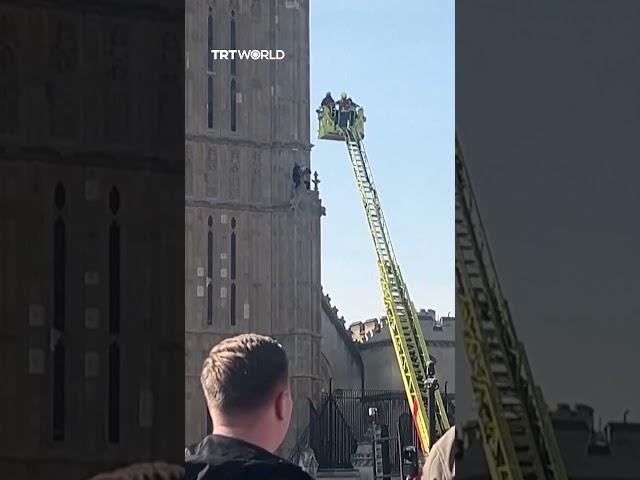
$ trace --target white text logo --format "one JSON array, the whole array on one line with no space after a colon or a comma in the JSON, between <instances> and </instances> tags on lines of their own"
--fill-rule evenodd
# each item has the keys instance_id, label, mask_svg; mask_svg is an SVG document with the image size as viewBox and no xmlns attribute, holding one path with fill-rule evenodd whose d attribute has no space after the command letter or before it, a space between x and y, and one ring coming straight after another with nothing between
<instances>
[{"instance_id":1,"label":"white text logo","mask_svg":"<svg viewBox=\"0 0 640 480\"><path fill-rule=\"evenodd\" d=\"M248 59L253 60L282 60L285 56L285 52L282 50L216 50L212 49L211 51L214 60L232 60L239 59L244 60Z\"/></svg>"}]
</instances>

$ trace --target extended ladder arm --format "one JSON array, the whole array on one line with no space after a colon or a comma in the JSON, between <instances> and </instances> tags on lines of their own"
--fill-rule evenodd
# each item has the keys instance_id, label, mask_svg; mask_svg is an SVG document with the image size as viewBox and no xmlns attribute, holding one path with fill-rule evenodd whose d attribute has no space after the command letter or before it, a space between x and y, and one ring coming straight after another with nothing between
<instances>
[{"instance_id":1,"label":"extended ladder arm","mask_svg":"<svg viewBox=\"0 0 640 480\"><path fill-rule=\"evenodd\" d=\"M450 428L449 421L435 377L434 369L430 367L430 358L414 304L411 300L392 246L391 239L386 225L366 154L360 138L352 128L344 129L344 136L377 254L379 270L390 334L414 421L423 452L428 453L432 443ZM434 404L433 421L430 425L428 408L430 394Z\"/></svg>"},{"instance_id":2,"label":"extended ladder arm","mask_svg":"<svg viewBox=\"0 0 640 480\"><path fill-rule=\"evenodd\" d=\"M460 146L456 135L455 178L456 200L456 290L464 324L464 339L471 370L471 384L478 403L480 426L487 462L493 479L508 480L566 480L566 474L549 415L541 391L535 384L523 345L518 341L509 309L503 296Z\"/></svg>"}]
</instances>

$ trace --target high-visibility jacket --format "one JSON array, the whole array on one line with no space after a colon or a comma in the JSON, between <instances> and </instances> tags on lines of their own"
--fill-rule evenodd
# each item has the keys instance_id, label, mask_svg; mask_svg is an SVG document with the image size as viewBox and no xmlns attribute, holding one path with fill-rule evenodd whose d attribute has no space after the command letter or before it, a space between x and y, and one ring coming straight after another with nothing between
<instances>
[{"instance_id":1,"label":"high-visibility jacket","mask_svg":"<svg viewBox=\"0 0 640 480\"><path fill-rule=\"evenodd\" d=\"M349 98L341 100L339 102L340 111L341 110L347 111L352 107L353 103L351 99Z\"/></svg>"}]
</instances>

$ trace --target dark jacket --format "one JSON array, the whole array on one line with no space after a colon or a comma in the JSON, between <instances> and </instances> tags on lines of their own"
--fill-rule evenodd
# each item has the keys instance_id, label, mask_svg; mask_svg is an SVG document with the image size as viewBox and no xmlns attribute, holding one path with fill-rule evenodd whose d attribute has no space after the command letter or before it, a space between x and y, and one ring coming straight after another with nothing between
<instances>
[{"instance_id":1,"label":"dark jacket","mask_svg":"<svg viewBox=\"0 0 640 480\"><path fill-rule=\"evenodd\" d=\"M209 435L198 444L185 450L185 480L313 480L301 468L257 446L237 439L216 435Z\"/></svg>"},{"instance_id":2,"label":"dark jacket","mask_svg":"<svg viewBox=\"0 0 640 480\"><path fill-rule=\"evenodd\" d=\"M336 104L335 103L334 99L330 96L325 96L321 102L321 106L327 106L332 107Z\"/></svg>"}]
</instances>

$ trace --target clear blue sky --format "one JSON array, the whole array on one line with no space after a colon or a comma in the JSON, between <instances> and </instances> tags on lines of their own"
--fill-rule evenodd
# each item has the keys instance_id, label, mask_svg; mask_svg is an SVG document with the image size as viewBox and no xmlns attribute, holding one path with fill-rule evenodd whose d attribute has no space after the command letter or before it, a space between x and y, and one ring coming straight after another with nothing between
<instances>
[{"instance_id":1,"label":"clear blue sky","mask_svg":"<svg viewBox=\"0 0 640 480\"><path fill-rule=\"evenodd\" d=\"M322 219L322 280L324 289L349 323L384 314L374 249L345 147L343 143L317 140L317 117L313 111L328 89L336 99L343 90L364 107L367 116L365 145L396 253L416 308L434 308L438 315L454 314L454 98L454 0L416 0L405 2L390 2L386 0L315 0L310 2L312 134L312 167L321 175L320 194L328 215Z\"/></svg>"}]
</instances>

